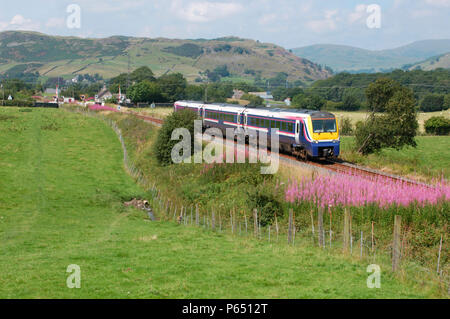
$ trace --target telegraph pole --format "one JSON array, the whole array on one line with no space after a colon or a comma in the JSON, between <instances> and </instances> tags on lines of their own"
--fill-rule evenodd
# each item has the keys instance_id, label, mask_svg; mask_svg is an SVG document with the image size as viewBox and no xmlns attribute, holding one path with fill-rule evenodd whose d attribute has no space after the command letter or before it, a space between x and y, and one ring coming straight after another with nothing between
<instances>
[{"instance_id":1,"label":"telegraph pole","mask_svg":"<svg viewBox=\"0 0 450 319\"><path fill-rule=\"evenodd\" d=\"M2 106L4 106L4 87L2 82L1 87L3 96L2 101Z\"/></svg>"},{"instance_id":2,"label":"telegraph pole","mask_svg":"<svg viewBox=\"0 0 450 319\"><path fill-rule=\"evenodd\" d=\"M130 56L129 52L127 53L128 57L128 67L127 78L126 89L126 93L128 96L128 91L130 79Z\"/></svg>"}]
</instances>

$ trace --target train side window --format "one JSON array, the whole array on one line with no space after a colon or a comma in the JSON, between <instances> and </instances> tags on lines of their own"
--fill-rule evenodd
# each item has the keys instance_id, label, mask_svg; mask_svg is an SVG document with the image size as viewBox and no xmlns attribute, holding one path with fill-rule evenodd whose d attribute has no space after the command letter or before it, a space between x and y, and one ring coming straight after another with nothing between
<instances>
[{"instance_id":1,"label":"train side window","mask_svg":"<svg viewBox=\"0 0 450 319\"><path fill-rule=\"evenodd\" d=\"M288 125L288 130L289 132L293 132L293 123L289 122Z\"/></svg>"}]
</instances>

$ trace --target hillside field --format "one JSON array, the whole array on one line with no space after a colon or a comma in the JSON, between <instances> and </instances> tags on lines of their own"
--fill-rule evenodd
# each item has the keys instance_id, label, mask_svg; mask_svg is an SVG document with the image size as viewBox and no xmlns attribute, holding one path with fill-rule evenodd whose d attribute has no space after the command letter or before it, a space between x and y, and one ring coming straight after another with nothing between
<instances>
[{"instance_id":1,"label":"hillside field","mask_svg":"<svg viewBox=\"0 0 450 319\"><path fill-rule=\"evenodd\" d=\"M132 198L150 196L144 190L136 185L123 169L121 146L113 130L100 120L59 110L0 108L0 239L2 243L0 258L0 298L428 298L433 296L433 291L411 285L393 277L387 267L382 266L382 289L370 289L366 288L366 264L300 244L292 247L210 232L194 227L182 227L170 222L150 222L143 212L124 207L122 203ZM81 289L66 288L67 268L71 263L81 266Z\"/></svg>"},{"instance_id":2,"label":"hillside field","mask_svg":"<svg viewBox=\"0 0 450 319\"><path fill-rule=\"evenodd\" d=\"M291 81L300 80L309 82L319 79L323 79L331 75L329 71L305 59L296 56L284 48L273 44L233 37L229 37L207 40L201 39L189 40L158 38L154 39L117 36L101 39L52 36L40 33L24 31L8 31L0 33L0 72L10 77L19 70L24 70L28 73L39 72L40 77L44 78L61 76L68 80L79 74L99 74L105 78L111 78L128 71L128 64L132 70L144 66L149 67L158 77L165 74L180 72L191 82L198 78L200 72L211 71L220 66L226 65L231 74L230 80L252 81L258 73L262 78L270 78L281 72L287 73Z\"/></svg>"}]
</instances>

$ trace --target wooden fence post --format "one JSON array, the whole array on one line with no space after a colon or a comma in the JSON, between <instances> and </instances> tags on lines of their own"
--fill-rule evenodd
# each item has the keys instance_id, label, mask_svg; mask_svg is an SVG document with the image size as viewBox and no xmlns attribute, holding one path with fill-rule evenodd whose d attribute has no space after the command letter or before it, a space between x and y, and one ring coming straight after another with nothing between
<instances>
[{"instance_id":1,"label":"wooden fence post","mask_svg":"<svg viewBox=\"0 0 450 319\"><path fill-rule=\"evenodd\" d=\"M212 230L215 230L215 215L214 211L212 211L211 222L211 226Z\"/></svg>"},{"instance_id":2,"label":"wooden fence post","mask_svg":"<svg viewBox=\"0 0 450 319\"><path fill-rule=\"evenodd\" d=\"M440 265L441 251L442 249L443 235L441 235L440 244L438 257L437 268L437 272L439 275Z\"/></svg>"},{"instance_id":3,"label":"wooden fence post","mask_svg":"<svg viewBox=\"0 0 450 319\"><path fill-rule=\"evenodd\" d=\"M362 258L363 254L363 231L361 231L360 244L360 258Z\"/></svg>"},{"instance_id":4,"label":"wooden fence post","mask_svg":"<svg viewBox=\"0 0 450 319\"><path fill-rule=\"evenodd\" d=\"M314 245L314 240L315 232L314 223L313 212L314 211L310 210L311 221L312 231L312 237L313 243Z\"/></svg>"},{"instance_id":5,"label":"wooden fence post","mask_svg":"<svg viewBox=\"0 0 450 319\"><path fill-rule=\"evenodd\" d=\"M248 226L246 214L244 211L245 225L245 230L247 236L248 230Z\"/></svg>"},{"instance_id":6,"label":"wooden fence post","mask_svg":"<svg viewBox=\"0 0 450 319\"><path fill-rule=\"evenodd\" d=\"M231 233L234 234L234 230L233 219L232 211L230 211L230 219Z\"/></svg>"},{"instance_id":7,"label":"wooden fence post","mask_svg":"<svg viewBox=\"0 0 450 319\"><path fill-rule=\"evenodd\" d=\"M256 239L258 235L258 213L257 209L254 209L253 213L254 223L254 235Z\"/></svg>"},{"instance_id":8,"label":"wooden fence post","mask_svg":"<svg viewBox=\"0 0 450 319\"><path fill-rule=\"evenodd\" d=\"M196 225L199 226L199 211L198 204L196 204Z\"/></svg>"},{"instance_id":9,"label":"wooden fence post","mask_svg":"<svg viewBox=\"0 0 450 319\"><path fill-rule=\"evenodd\" d=\"M275 213L275 224L276 228L277 242L278 240L279 232L279 228L277 220L277 216Z\"/></svg>"},{"instance_id":10,"label":"wooden fence post","mask_svg":"<svg viewBox=\"0 0 450 319\"><path fill-rule=\"evenodd\" d=\"M343 248L345 253L347 253L349 249L350 239L350 215L347 209L347 207L344 212L344 224L343 243Z\"/></svg>"},{"instance_id":11,"label":"wooden fence post","mask_svg":"<svg viewBox=\"0 0 450 319\"><path fill-rule=\"evenodd\" d=\"M401 216L397 215L395 216L394 225L393 241L392 248L392 269L395 273L399 268L401 256L400 257L401 241Z\"/></svg>"},{"instance_id":12,"label":"wooden fence post","mask_svg":"<svg viewBox=\"0 0 450 319\"><path fill-rule=\"evenodd\" d=\"M332 212L329 206L330 223L329 235L329 239L330 249L332 248Z\"/></svg>"},{"instance_id":13,"label":"wooden fence post","mask_svg":"<svg viewBox=\"0 0 450 319\"><path fill-rule=\"evenodd\" d=\"M372 220L371 236L371 245L372 255L374 252L374 223Z\"/></svg>"},{"instance_id":14,"label":"wooden fence post","mask_svg":"<svg viewBox=\"0 0 450 319\"><path fill-rule=\"evenodd\" d=\"M324 208L320 207L318 213L318 231L319 247L325 247L324 236L323 217L323 209Z\"/></svg>"},{"instance_id":15,"label":"wooden fence post","mask_svg":"<svg viewBox=\"0 0 450 319\"><path fill-rule=\"evenodd\" d=\"M353 253L353 242L352 227L352 217L350 214L350 225L349 229L350 235L349 233L350 241L350 252L352 256Z\"/></svg>"},{"instance_id":16,"label":"wooden fence post","mask_svg":"<svg viewBox=\"0 0 450 319\"><path fill-rule=\"evenodd\" d=\"M293 220L293 211L292 207L289 211L289 216L288 233L288 244L290 244L292 243L293 235L293 224L292 226Z\"/></svg>"}]
</instances>

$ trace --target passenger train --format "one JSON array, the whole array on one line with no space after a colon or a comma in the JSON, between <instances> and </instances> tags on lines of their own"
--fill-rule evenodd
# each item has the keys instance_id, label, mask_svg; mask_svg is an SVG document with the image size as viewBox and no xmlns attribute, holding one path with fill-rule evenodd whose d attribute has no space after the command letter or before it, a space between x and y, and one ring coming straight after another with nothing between
<instances>
[{"instance_id":1,"label":"passenger train","mask_svg":"<svg viewBox=\"0 0 450 319\"><path fill-rule=\"evenodd\" d=\"M280 151L286 152L303 159L314 158L329 158L338 157L340 152L340 142L338 126L336 118L333 114L327 112L311 110L300 110L276 108L256 108L236 105L232 104L210 103L187 101L178 101L174 103L174 110L178 111L183 109L187 109L197 113L202 120L204 128L215 127L220 129L225 133L226 128L233 128L246 134L252 134L260 132L266 132L270 143L271 128L278 128Z\"/></svg>"}]
</instances>

